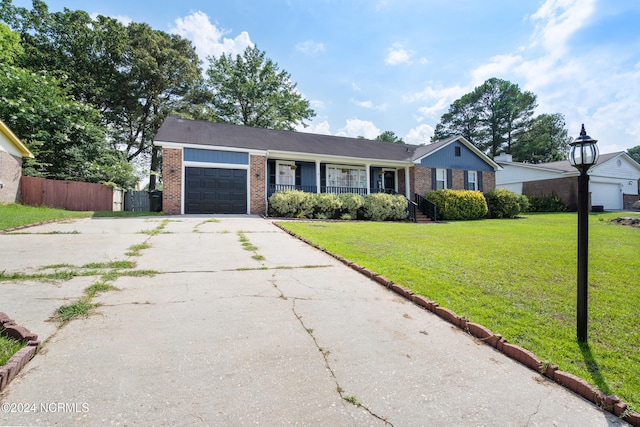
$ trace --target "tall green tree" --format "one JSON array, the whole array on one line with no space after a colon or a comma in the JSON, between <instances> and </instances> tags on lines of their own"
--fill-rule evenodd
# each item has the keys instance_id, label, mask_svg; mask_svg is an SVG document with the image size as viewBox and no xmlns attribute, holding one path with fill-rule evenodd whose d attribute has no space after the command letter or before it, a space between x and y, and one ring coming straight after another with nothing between
<instances>
[{"instance_id":1,"label":"tall green tree","mask_svg":"<svg viewBox=\"0 0 640 427\"><path fill-rule=\"evenodd\" d=\"M15 64L23 53L20 43L20 38L18 34L14 32L6 25L0 22L0 64Z\"/></svg>"},{"instance_id":2,"label":"tall green tree","mask_svg":"<svg viewBox=\"0 0 640 427\"><path fill-rule=\"evenodd\" d=\"M398 136L392 131L384 131L374 139L378 141L389 142L399 144L405 144L405 142Z\"/></svg>"},{"instance_id":3,"label":"tall green tree","mask_svg":"<svg viewBox=\"0 0 640 427\"><path fill-rule=\"evenodd\" d=\"M25 175L90 182L112 182L127 189L133 186L137 180L130 165L123 156L108 147L100 120L100 112L89 104L79 102L74 100L63 83L45 73L37 73L2 62L0 66L0 117L27 146L34 153L35 159L26 159L22 169Z\"/></svg>"},{"instance_id":4,"label":"tall green tree","mask_svg":"<svg viewBox=\"0 0 640 427\"><path fill-rule=\"evenodd\" d=\"M151 162L150 189L154 189L156 181L154 172L160 171L160 160L158 148L153 146L153 139L163 121L171 111L177 108L182 100L197 83L200 75L199 59L191 42L178 36L151 29L147 24L132 23L127 27L128 39L121 68L122 78L119 86L113 90L114 97L110 99L111 103L108 115L113 143L125 146L125 150L128 154L128 159L132 160L142 154L150 154Z\"/></svg>"},{"instance_id":5,"label":"tall green tree","mask_svg":"<svg viewBox=\"0 0 640 427\"><path fill-rule=\"evenodd\" d=\"M534 118L530 127L520 133L515 144L511 148L510 152L513 156L514 161L530 163L543 163L563 160L566 159L570 143L572 139L568 134L564 117L561 113L554 114L542 114Z\"/></svg>"},{"instance_id":6,"label":"tall green tree","mask_svg":"<svg viewBox=\"0 0 640 427\"><path fill-rule=\"evenodd\" d=\"M92 105L99 109L107 139L117 152L124 151L128 160L132 162L143 156L151 162L151 171L160 170L160 158L152 143L153 138L162 122L196 84L201 74L197 54L189 41L178 36L154 30L145 24L133 23L126 26L111 18L100 16L93 19L86 12L66 10L50 14L44 1L33 0L33 9L15 8L8 1L0 10L0 15L20 33L25 49L21 65L33 71L47 70L50 75L69 77L60 81L75 99ZM151 172L151 189L155 184L155 173Z\"/></svg>"},{"instance_id":7,"label":"tall green tree","mask_svg":"<svg viewBox=\"0 0 640 427\"><path fill-rule=\"evenodd\" d=\"M637 162L640 163L640 145L636 146L627 150L627 154L631 157Z\"/></svg>"},{"instance_id":8,"label":"tall green tree","mask_svg":"<svg viewBox=\"0 0 640 427\"><path fill-rule=\"evenodd\" d=\"M517 85L507 81L492 77L476 88L471 93L466 94L451 105L448 112L444 114L436 127L432 142L456 135L462 135L479 148L493 158L505 149L509 153L512 145L519 134L530 125L534 110L536 106L536 96L530 92L522 92Z\"/></svg>"},{"instance_id":9,"label":"tall green tree","mask_svg":"<svg viewBox=\"0 0 640 427\"><path fill-rule=\"evenodd\" d=\"M310 107L310 103L297 91L296 86L291 80L290 74L283 70L256 47L247 47L241 56L223 55L218 58L209 58L209 67L207 71L207 86L212 96L207 108L222 121L234 124L283 130L294 130L297 125L305 125L305 121L315 116L315 112Z\"/></svg>"}]
</instances>

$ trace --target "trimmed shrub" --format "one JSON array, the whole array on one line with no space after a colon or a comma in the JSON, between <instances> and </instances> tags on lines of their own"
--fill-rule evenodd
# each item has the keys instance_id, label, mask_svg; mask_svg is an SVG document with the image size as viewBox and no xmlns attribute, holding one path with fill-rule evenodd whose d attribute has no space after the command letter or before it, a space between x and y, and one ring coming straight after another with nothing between
<instances>
[{"instance_id":1,"label":"trimmed shrub","mask_svg":"<svg viewBox=\"0 0 640 427\"><path fill-rule=\"evenodd\" d=\"M519 195L505 189L494 189L484 194L488 208L488 218L515 218L520 213L524 211L528 208L529 202L527 197L523 195Z\"/></svg>"},{"instance_id":2,"label":"trimmed shrub","mask_svg":"<svg viewBox=\"0 0 640 427\"><path fill-rule=\"evenodd\" d=\"M425 198L435 204L437 208L438 219L447 220L472 220L484 218L487 214L488 210L487 203L484 196L480 192L469 190L452 190L446 189L444 190L435 190L426 194Z\"/></svg>"},{"instance_id":3,"label":"trimmed shrub","mask_svg":"<svg viewBox=\"0 0 640 427\"><path fill-rule=\"evenodd\" d=\"M343 216L348 215L350 219L355 219L358 217L358 213L364 205L364 197L358 194L352 193L344 193L337 196L341 204L341 208Z\"/></svg>"},{"instance_id":4,"label":"trimmed shrub","mask_svg":"<svg viewBox=\"0 0 640 427\"><path fill-rule=\"evenodd\" d=\"M363 215L365 219L376 221L393 220L401 220L406 218L407 201L405 197L400 195L393 195L382 193L376 193L364 197Z\"/></svg>"},{"instance_id":5,"label":"trimmed shrub","mask_svg":"<svg viewBox=\"0 0 640 427\"><path fill-rule=\"evenodd\" d=\"M288 191L280 191L273 194L269 199L269 211L271 216L282 217L294 217L296 218L309 217L313 215L313 205L314 199L312 193L308 193L296 190L292 190Z\"/></svg>"},{"instance_id":6,"label":"trimmed shrub","mask_svg":"<svg viewBox=\"0 0 640 427\"><path fill-rule=\"evenodd\" d=\"M322 193L318 194L313 194L312 200L313 202L313 216L318 219L330 219L337 218L341 213L341 209L342 205L341 201L337 195L329 193Z\"/></svg>"},{"instance_id":7,"label":"trimmed shrub","mask_svg":"<svg viewBox=\"0 0 640 427\"><path fill-rule=\"evenodd\" d=\"M529 201L528 212L563 212L567 210L567 206L563 203L559 196L554 192L550 195L546 196L529 196Z\"/></svg>"}]
</instances>

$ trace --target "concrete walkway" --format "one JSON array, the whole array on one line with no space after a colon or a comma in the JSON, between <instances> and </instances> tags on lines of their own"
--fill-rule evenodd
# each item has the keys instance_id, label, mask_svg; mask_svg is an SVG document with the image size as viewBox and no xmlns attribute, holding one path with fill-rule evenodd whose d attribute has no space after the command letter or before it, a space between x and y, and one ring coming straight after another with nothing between
<instances>
[{"instance_id":1,"label":"concrete walkway","mask_svg":"<svg viewBox=\"0 0 640 427\"><path fill-rule=\"evenodd\" d=\"M627 424L519 364L317 250L283 232L262 218L225 216L185 217L134 219L86 219L29 228L26 234L0 235L0 271L34 273L41 267L62 264L81 266L88 263L130 259L137 262L136 270L156 270L156 276L120 277L111 283L121 289L97 295L93 300L102 304L91 317L75 320L60 329L47 320L56 308L82 295L83 289L101 278L94 276L53 283L39 281L1 282L0 310L46 340L39 353L1 395L0 425L198 425L431 426L607 426ZM149 244L138 257L124 255L133 244ZM163 225L161 234L140 234ZM254 248L241 246L242 235Z\"/></svg>"}]
</instances>

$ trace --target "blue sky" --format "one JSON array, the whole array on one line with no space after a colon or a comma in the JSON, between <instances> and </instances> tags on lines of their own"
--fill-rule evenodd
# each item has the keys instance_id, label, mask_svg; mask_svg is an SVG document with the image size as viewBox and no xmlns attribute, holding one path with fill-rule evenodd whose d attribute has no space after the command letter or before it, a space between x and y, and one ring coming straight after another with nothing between
<instances>
[{"instance_id":1,"label":"blue sky","mask_svg":"<svg viewBox=\"0 0 640 427\"><path fill-rule=\"evenodd\" d=\"M640 144L640 4L638 0L455 0L242 0L228 1L172 0L138 1L126 0L45 0L52 12L65 7L115 17L123 21L146 22L156 29L179 34L192 40L205 64L207 56L241 52L247 45L254 44L291 75L299 90L311 103L317 114L304 131L324 134L374 137L388 129L410 143L428 143L434 127L453 101L491 77L506 79L537 95L537 113L564 113L571 137L578 136L582 122L604 153L625 150ZM31 0L13 0L14 5L31 7Z\"/></svg>"}]
</instances>

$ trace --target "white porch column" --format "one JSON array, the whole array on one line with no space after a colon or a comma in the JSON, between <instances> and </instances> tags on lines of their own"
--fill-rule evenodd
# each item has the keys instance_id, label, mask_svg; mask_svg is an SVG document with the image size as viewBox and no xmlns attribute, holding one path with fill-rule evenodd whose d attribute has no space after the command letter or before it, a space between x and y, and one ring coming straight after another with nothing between
<instances>
[{"instance_id":1,"label":"white porch column","mask_svg":"<svg viewBox=\"0 0 640 427\"><path fill-rule=\"evenodd\" d=\"M316 193L320 193L321 191L321 172L320 161L316 159L315 164L316 184Z\"/></svg>"},{"instance_id":2,"label":"white porch column","mask_svg":"<svg viewBox=\"0 0 640 427\"><path fill-rule=\"evenodd\" d=\"M410 170L409 166L404 168L405 174L405 195L407 199L412 200L411 196L410 181Z\"/></svg>"}]
</instances>

